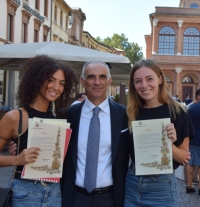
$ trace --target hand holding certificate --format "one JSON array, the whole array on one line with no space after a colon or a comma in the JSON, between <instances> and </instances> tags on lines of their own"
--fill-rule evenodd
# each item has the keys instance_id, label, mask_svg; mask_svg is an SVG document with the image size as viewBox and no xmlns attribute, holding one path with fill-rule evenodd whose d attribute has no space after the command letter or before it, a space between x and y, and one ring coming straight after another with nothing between
<instances>
[{"instance_id":1,"label":"hand holding certificate","mask_svg":"<svg viewBox=\"0 0 200 207\"><path fill-rule=\"evenodd\" d=\"M37 162L26 164L22 174L22 178L31 179L51 179L52 178L59 181L60 177L62 177L62 170L63 162L67 149L70 138L71 133L71 129L69 129L70 124L66 122L66 120L47 119L33 118L34 119L29 119L29 123L28 140L27 148L36 146L41 148L40 153L36 161Z\"/></svg>"},{"instance_id":2,"label":"hand holding certificate","mask_svg":"<svg viewBox=\"0 0 200 207\"><path fill-rule=\"evenodd\" d=\"M135 155L135 169L136 167L135 175L140 175L161 174L172 173L173 171L172 160L173 162L172 153L172 140L167 137L166 125L170 123L170 119L168 118L166 119L160 119L148 120L134 121L132 122L133 136Z\"/></svg>"}]
</instances>

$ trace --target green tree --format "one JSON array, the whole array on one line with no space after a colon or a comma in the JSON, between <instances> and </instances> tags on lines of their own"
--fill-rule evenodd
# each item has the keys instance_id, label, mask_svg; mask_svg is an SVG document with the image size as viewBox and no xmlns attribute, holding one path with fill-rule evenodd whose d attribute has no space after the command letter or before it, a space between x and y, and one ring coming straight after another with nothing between
<instances>
[{"instance_id":1,"label":"green tree","mask_svg":"<svg viewBox=\"0 0 200 207\"><path fill-rule=\"evenodd\" d=\"M99 36L95 39L98 41L107 45L111 47L118 48L124 50L126 55L130 60L133 64L139 60L143 58L142 47L140 47L137 43L131 42L129 42L127 37L122 33L121 35L117 34L113 34L113 36L112 37L108 37L102 40Z\"/></svg>"},{"instance_id":2,"label":"green tree","mask_svg":"<svg viewBox=\"0 0 200 207\"><path fill-rule=\"evenodd\" d=\"M102 37L100 37L99 36L95 38L97 41L102 43L104 41L100 38Z\"/></svg>"}]
</instances>

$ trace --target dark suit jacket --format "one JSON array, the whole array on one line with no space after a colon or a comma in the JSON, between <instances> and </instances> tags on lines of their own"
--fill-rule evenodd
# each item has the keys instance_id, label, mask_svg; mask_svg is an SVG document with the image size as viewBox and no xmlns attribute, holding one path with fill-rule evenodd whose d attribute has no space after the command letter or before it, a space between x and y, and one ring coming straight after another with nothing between
<instances>
[{"instance_id":1,"label":"dark suit jacket","mask_svg":"<svg viewBox=\"0 0 200 207\"><path fill-rule=\"evenodd\" d=\"M114 192L114 196L116 207L124 207L125 183L125 179L128 167L129 154L129 150L128 141L129 130L123 131L123 130L128 128L128 121L126 113L126 108L122 105L109 101L111 117L111 135L112 157L112 171ZM74 105L69 108L64 110L60 113L59 118L65 118L71 124L72 134L67 153L64 163L63 170L63 176L61 180L62 202L62 207L71 207L73 201L75 182L76 177L77 159L78 134L80 118L83 103Z\"/></svg>"},{"instance_id":2,"label":"dark suit jacket","mask_svg":"<svg viewBox=\"0 0 200 207\"><path fill-rule=\"evenodd\" d=\"M190 140L190 144L200 146L200 102L196 103L195 103L191 105L188 109L189 114L192 121L192 122L194 129L195 135L194 133L194 138Z\"/></svg>"},{"instance_id":3,"label":"dark suit jacket","mask_svg":"<svg viewBox=\"0 0 200 207\"><path fill-rule=\"evenodd\" d=\"M186 99L185 100L186 105L187 105L192 102L192 99L190 98Z\"/></svg>"}]
</instances>

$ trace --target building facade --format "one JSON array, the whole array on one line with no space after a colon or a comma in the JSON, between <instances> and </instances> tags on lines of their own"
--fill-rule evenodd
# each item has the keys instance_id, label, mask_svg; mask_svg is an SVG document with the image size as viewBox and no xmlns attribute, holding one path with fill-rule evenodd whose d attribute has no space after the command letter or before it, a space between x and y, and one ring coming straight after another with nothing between
<instances>
[{"instance_id":1,"label":"building facade","mask_svg":"<svg viewBox=\"0 0 200 207\"><path fill-rule=\"evenodd\" d=\"M85 13L82 12L81 8L76 7L72 7L72 11L73 10L69 18L69 37L68 42L69 44L78 46L82 47L83 45L83 33L84 21L86 20L86 16Z\"/></svg>"},{"instance_id":2,"label":"building facade","mask_svg":"<svg viewBox=\"0 0 200 207\"><path fill-rule=\"evenodd\" d=\"M73 11L69 5L63 0L53 0L52 5L52 27L51 40L49 41L55 41L59 42L68 43L68 39L69 33L68 35L69 27L69 18L72 14L72 10Z\"/></svg>"},{"instance_id":3,"label":"building facade","mask_svg":"<svg viewBox=\"0 0 200 207\"><path fill-rule=\"evenodd\" d=\"M179 7L160 7L156 7L155 12L149 15L150 19L151 27L151 35L145 35L146 45L146 57L155 60L164 71L167 84L168 90L172 96L178 95L181 101L184 101L186 94L189 94L192 99L195 100L195 93L197 88L200 88L200 0L180 0Z\"/></svg>"},{"instance_id":4,"label":"building facade","mask_svg":"<svg viewBox=\"0 0 200 207\"><path fill-rule=\"evenodd\" d=\"M124 50L118 49L119 48L114 48L99 42L87 31L83 31L83 40L82 38L83 43L83 47L89 48L90 49L97 50L103 52L111 53L114 54L121 55L125 56L125 54Z\"/></svg>"},{"instance_id":5,"label":"building facade","mask_svg":"<svg viewBox=\"0 0 200 207\"><path fill-rule=\"evenodd\" d=\"M51 0L42 0L44 1L36 0L2 0L0 3L0 17L1 21L0 40L0 44L6 44L36 42L50 41L51 14ZM0 69L0 102L4 102L6 105L10 105L12 108L16 108L17 104L15 99L15 95L19 84L19 71L16 71L13 66L13 70L5 71Z\"/></svg>"},{"instance_id":6,"label":"building facade","mask_svg":"<svg viewBox=\"0 0 200 207\"><path fill-rule=\"evenodd\" d=\"M100 51L121 55L125 55L125 51L115 48L113 48L98 42L90 34L90 33L83 30L84 24L86 17L85 13L78 7L72 8L63 0L0 0L0 16L1 20L0 40L0 44L10 44L27 43L49 41L55 41L87 48ZM20 79L20 72L16 70L14 64L12 69L4 70L4 68L0 68L0 102L3 102L13 108L17 108L18 104L16 101L16 95ZM108 88L108 95L115 96L120 83L118 80L119 75L117 73L113 78L113 86ZM78 92L84 92L84 87L83 89L80 83Z\"/></svg>"}]
</instances>

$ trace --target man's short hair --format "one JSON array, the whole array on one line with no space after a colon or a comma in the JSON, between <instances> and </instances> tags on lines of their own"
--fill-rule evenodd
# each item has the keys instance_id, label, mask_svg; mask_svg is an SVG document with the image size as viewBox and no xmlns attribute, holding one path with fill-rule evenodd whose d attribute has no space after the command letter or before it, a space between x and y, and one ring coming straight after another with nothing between
<instances>
[{"instance_id":1,"label":"man's short hair","mask_svg":"<svg viewBox=\"0 0 200 207\"><path fill-rule=\"evenodd\" d=\"M196 99L199 94L200 96L200 89L197 89L196 94Z\"/></svg>"},{"instance_id":2,"label":"man's short hair","mask_svg":"<svg viewBox=\"0 0 200 207\"><path fill-rule=\"evenodd\" d=\"M77 95L77 99L82 98L83 95L86 95L86 93L80 93Z\"/></svg>"},{"instance_id":3,"label":"man's short hair","mask_svg":"<svg viewBox=\"0 0 200 207\"><path fill-rule=\"evenodd\" d=\"M93 61L89 61L85 63L82 69L82 75L81 76L84 80L85 78L85 68L90 64L96 63L100 63L104 65L108 72L108 80L111 76L110 73L110 69L108 65L104 62L99 60L91 60Z\"/></svg>"}]
</instances>

